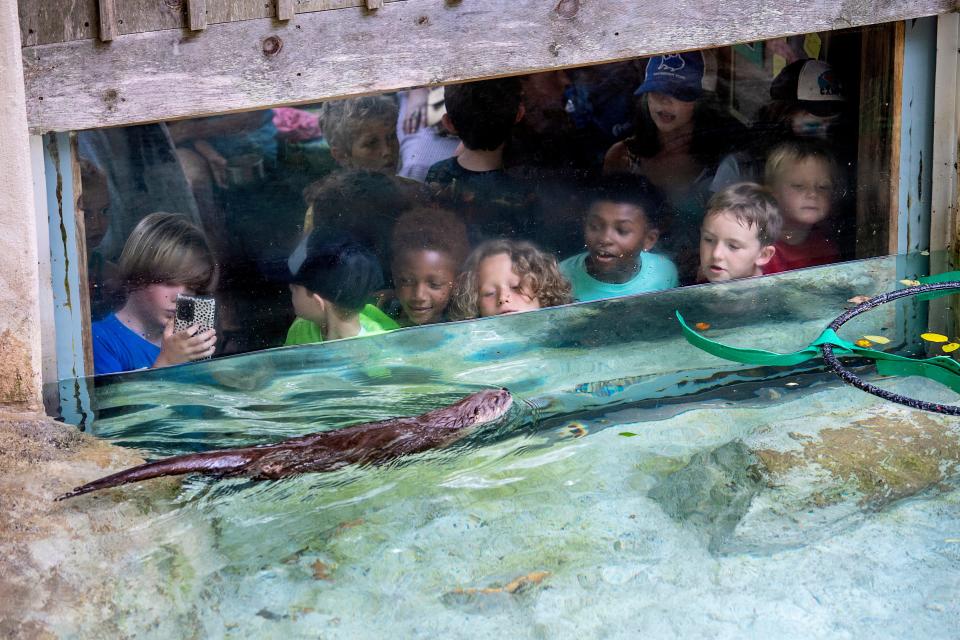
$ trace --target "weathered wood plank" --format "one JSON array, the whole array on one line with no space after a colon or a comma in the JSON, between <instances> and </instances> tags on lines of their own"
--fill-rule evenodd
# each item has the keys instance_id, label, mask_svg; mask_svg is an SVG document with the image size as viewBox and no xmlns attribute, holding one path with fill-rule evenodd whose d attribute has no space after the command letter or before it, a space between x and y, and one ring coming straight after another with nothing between
<instances>
[{"instance_id":1,"label":"weathered wood plank","mask_svg":"<svg viewBox=\"0 0 960 640\"><path fill-rule=\"evenodd\" d=\"M382 8L383 4L383 0L366 0L366 8L369 10L376 10Z\"/></svg>"},{"instance_id":2,"label":"weathered wood plank","mask_svg":"<svg viewBox=\"0 0 960 640\"><path fill-rule=\"evenodd\" d=\"M19 0L18 6L22 47L58 42L62 42L93 38L97 37L99 25L96 0L60 0L48 2L41 0Z\"/></svg>"},{"instance_id":3,"label":"weathered wood plank","mask_svg":"<svg viewBox=\"0 0 960 640\"><path fill-rule=\"evenodd\" d=\"M191 31L203 30L207 28L206 0L187 0L187 6L188 26Z\"/></svg>"},{"instance_id":4,"label":"weathered wood plank","mask_svg":"<svg viewBox=\"0 0 960 640\"><path fill-rule=\"evenodd\" d=\"M352 9L299 14L296 25L286 25L267 19L211 25L201 37L185 37L178 29L119 37L109 48L85 41L24 48L29 123L34 131L103 127L317 101L321 99L629 58L663 52L700 48L948 12L953 9L953 0L885 0L875 3L828 0L791 1L741 0L721 4L705 0L660 0L639 4L632 0L609 0L605 2L516 2L512 0L488 0L450 5L444 0L406 0L373 12Z\"/></svg>"},{"instance_id":5,"label":"weathered wood plank","mask_svg":"<svg viewBox=\"0 0 960 640\"><path fill-rule=\"evenodd\" d=\"M72 41L97 37L97 18L98 0L19 0L19 10L22 46L31 46ZM122 0L116 2L117 34L122 35L188 27L186 12L187 0ZM208 25L243 20L271 18L277 15L274 3L269 0L207 0L206 16ZM287 3L294 3L295 13L302 13L365 6L366 0L280 0ZM383 0L387 3L400 2L405 0Z\"/></svg>"},{"instance_id":6,"label":"weathered wood plank","mask_svg":"<svg viewBox=\"0 0 960 640\"><path fill-rule=\"evenodd\" d=\"M898 199L900 152L901 96L903 72L904 31L902 22L883 29L870 29L863 34L861 50L864 70L861 74L859 140L857 168L857 230L856 253L858 258L873 257L897 252ZM892 69L892 73L871 73L871 69Z\"/></svg>"},{"instance_id":7,"label":"weathered wood plank","mask_svg":"<svg viewBox=\"0 0 960 640\"><path fill-rule=\"evenodd\" d=\"M101 41L112 41L118 34L118 27L114 0L98 0L99 8L99 37Z\"/></svg>"},{"instance_id":8,"label":"weathered wood plank","mask_svg":"<svg viewBox=\"0 0 960 640\"><path fill-rule=\"evenodd\" d=\"M184 28L188 27L187 16L187 0L121 0L118 10L118 19L121 35L157 30ZM208 12L213 0L207 0Z\"/></svg>"},{"instance_id":9,"label":"weathered wood plank","mask_svg":"<svg viewBox=\"0 0 960 640\"><path fill-rule=\"evenodd\" d=\"M70 133L70 157L71 183L73 187L73 200L68 210L77 214L73 216L75 224L74 236L77 244L77 264L79 287L74 296L75 301L79 301L79 310L81 345L83 357L84 371L88 373L94 371L93 348L93 342L91 328L91 317L89 277L88 268L88 248L86 244L85 217L79 214L81 210L80 203L82 190L81 183L81 174L77 135Z\"/></svg>"},{"instance_id":10,"label":"weathered wood plank","mask_svg":"<svg viewBox=\"0 0 960 640\"><path fill-rule=\"evenodd\" d=\"M277 0L276 9L276 16L278 20L286 21L292 19L295 14L295 7L294 0Z\"/></svg>"}]
</instances>

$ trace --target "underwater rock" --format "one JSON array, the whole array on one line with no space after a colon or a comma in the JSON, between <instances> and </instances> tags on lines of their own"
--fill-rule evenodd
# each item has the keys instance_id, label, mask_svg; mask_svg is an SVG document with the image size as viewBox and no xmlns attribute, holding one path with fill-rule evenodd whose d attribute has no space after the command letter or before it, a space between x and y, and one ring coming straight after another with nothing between
<instances>
[{"instance_id":1,"label":"underwater rock","mask_svg":"<svg viewBox=\"0 0 960 640\"><path fill-rule=\"evenodd\" d=\"M693 456L686 466L662 479L648 494L675 520L695 526L707 533L709 550L714 553L768 553L809 544L856 524L899 501L925 491L939 491L960 472L960 433L946 419L890 405L882 405L872 410L871 415L826 427L791 430L775 424L751 436Z\"/></svg>"},{"instance_id":2,"label":"underwater rock","mask_svg":"<svg viewBox=\"0 0 960 640\"><path fill-rule=\"evenodd\" d=\"M135 451L118 447L84 434L75 427L33 415L0 415L0 554L0 638L95 637L131 637L144 634L147 628L157 637L185 637L204 627L201 618L189 604L199 598L209 575L219 561L208 526L200 521L191 524L190 540L181 540L168 527L151 526L158 518L162 520L172 506L168 497L179 488L179 482L166 482L160 492L138 492L131 501L118 502L108 495L81 508L52 502L54 496L90 475L116 470L143 461ZM169 616L172 601L185 613Z\"/></svg>"},{"instance_id":3,"label":"underwater rock","mask_svg":"<svg viewBox=\"0 0 960 640\"><path fill-rule=\"evenodd\" d=\"M755 453L763 462L770 482L779 484L792 473L805 466L816 465L828 473L831 485L810 496L815 506L838 502L851 492L858 496L859 505L876 509L897 500L914 495L938 484L956 471L960 460L960 437L943 424L919 413L907 419L901 416L877 416L853 422L850 426L820 430L816 437L793 433L789 435L801 443L802 451L779 451L771 449L756 449Z\"/></svg>"},{"instance_id":4,"label":"underwater rock","mask_svg":"<svg viewBox=\"0 0 960 640\"><path fill-rule=\"evenodd\" d=\"M763 488L759 467L760 461L742 441L732 441L712 450L695 454L686 466L666 477L649 492L648 496L659 504L667 514L676 520L692 524L706 531L709 536L708 548L712 551L717 551L732 533L740 520L746 513L754 496Z\"/></svg>"}]
</instances>

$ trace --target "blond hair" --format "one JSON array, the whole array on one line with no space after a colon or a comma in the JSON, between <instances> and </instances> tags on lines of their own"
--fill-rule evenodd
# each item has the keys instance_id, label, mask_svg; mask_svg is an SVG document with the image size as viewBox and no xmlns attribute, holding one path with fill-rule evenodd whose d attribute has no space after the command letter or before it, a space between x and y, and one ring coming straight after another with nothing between
<instances>
[{"instance_id":1,"label":"blond hair","mask_svg":"<svg viewBox=\"0 0 960 640\"><path fill-rule=\"evenodd\" d=\"M820 142L813 140L790 140L774 146L767 156L764 173L766 185L773 187L776 181L782 178L783 174L798 163L811 159L820 161L826 165L831 181L835 198L840 194L841 173L839 165L833 153Z\"/></svg>"},{"instance_id":2,"label":"blond hair","mask_svg":"<svg viewBox=\"0 0 960 640\"><path fill-rule=\"evenodd\" d=\"M777 201L772 192L764 186L750 182L746 182L731 185L713 195L707 205L704 222L711 216L727 212L747 228L756 228L757 236L761 246L773 245L779 237L782 227L782 219Z\"/></svg>"},{"instance_id":3,"label":"blond hair","mask_svg":"<svg viewBox=\"0 0 960 640\"><path fill-rule=\"evenodd\" d=\"M371 121L384 121L395 127L398 119L398 106L392 98L380 95L325 102L321 107L319 119L323 134L330 147L335 147L346 150L351 149L354 140Z\"/></svg>"},{"instance_id":4,"label":"blond hair","mask_svg":"<svg viewBox=\"0 0 960 640\"><path fill-rule=\"evenodd\" d=\"M198 293L209 293L215 288L217 277L216 262L205 235L201 229L182 214L162 212L155 212L144 217L135 227L126 241L118 263L119 272L127 292L158 283L174 283L186 286Z\"/></svg>"},{"instance_id":5,"label":"blond hair","mask_svg":"<svg viewBox=\"0 0 960 640\"><path fill-rule=\"evenodd\" d=\"M466 260L463 271L459 277L451 304L451 318L459 320L479 317L479 288L478 273L480 262L489 257L504 254L510 258L514 270L520 277L522 287L532 293L542 307L555 306L572 302L571 285L560 272L555 256L540 250L530 242L504 239L486 241L477 247Z\"/></svg>"}]
</instances>

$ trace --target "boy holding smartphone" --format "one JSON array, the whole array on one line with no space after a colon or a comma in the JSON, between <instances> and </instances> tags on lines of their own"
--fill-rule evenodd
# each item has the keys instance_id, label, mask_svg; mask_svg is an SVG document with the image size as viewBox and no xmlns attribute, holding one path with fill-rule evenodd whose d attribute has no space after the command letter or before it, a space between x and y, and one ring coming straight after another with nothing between
<instances>
[{"instance_id":1,"label":"boy holding smartphone","mask_svg":"<svg viewBox=\"0 0 960 640\"><path fill-rule=\"evenodd\" d=\"M95 375L147 368L162 367L211 357L215 349L217 335L213 329L198 331L197 325L191 325L183 331L175 332L176 300L179 294L192 295L210 293L215 287L217 275L214 258L203 232L183 215L159 212L144 217L131 233L125 244L118 266L126 300L120 309L92 326Z\"/></svg>"}]
</instances>

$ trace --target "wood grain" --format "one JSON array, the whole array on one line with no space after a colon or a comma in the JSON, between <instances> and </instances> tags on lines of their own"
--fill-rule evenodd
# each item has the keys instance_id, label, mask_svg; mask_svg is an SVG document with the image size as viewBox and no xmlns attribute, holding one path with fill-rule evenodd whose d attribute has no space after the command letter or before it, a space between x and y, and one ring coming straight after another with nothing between
<instances>
[{"instance_id":1,"label":"wood grain","mask_svg":"<svg viewBox=\"0 0 960 640\"><path fill-rule=\"evenodd\" d=\"M88 263L88 248L86 244L85 217L80 214L81 209L80 204L82 192L81 177L77 134L70 134L70 157L71 183L74 187L73 192L73 199L71 211L76 212L74 216L75 225L75 236L77 243L77 264L79 288L73 299L79 302L80 312L80 329L84 371L89 373L94 371L93 347L91 327L91 314Z\"/></svg>"},{"instance_id":2,"label":"wood grain","mask_svg":"<svg viewBox=\"0 0 960 640\"><path fill-rule=\"evenodd\" d=\"M51 43L97 38L99 24L96 0L51 0L47 2L40 0L19 0L18 7L22 47Z\"/></svg>"},{"instance_id":3,"label":"wood grain","mask_svg":"<svg viewBox=\"0 0 960 640\"><path fill-rule=\"evenodd\" d=\"M487 0L449 5L443 0L409 0L390 4L375 12L353 9L298 14L296 24L286 25L267 18L212 25L200 36L186 37L178 30L126 35L105 48L89 41L27 47L23 50L29 123L33 132L113 126L247 110L418 86L581 65L665 52L711 47L778 36L896 20L952 10L954 0L886 0L877 3L817 0L802 3L755 0L719 3L698 2L696 14L667 10L666 0L638 4L633 0L581 3L575 15L558 16L552 3ZM282 48L271 56L261 44L271 36L282 40Z\"/></svg>"},{"instance_id":4,"label":"wood grain","mask_svg":"<svg viewBox=\"0 0 960 640\"><path fill-rule=\"evenodd\" d=\"M204 30L207 26L207 19L206 0L187 0L187 7L188 27L191 31Z\"/></svg>"},{"instance_id":5,"label":"wood grain","mask_svg":"<svg viewBox=\"0 0 960 640\"><path fill-rule=\"evenodd\" d=\"M857 151L857 258L865 258L897 253L897 204L899 200L900 150L900 96L903 83L903 55L904 37L903 22L864 31L861 47L861 54L864 68L860 78L860 116L859 147ZM892 69L891 73L872 71Z\"/></svg>"},{"instance_id":6,"label":"wood grain","mask_svg":"<svg viewBox=\"0 0 960 640\"><path fill-rule=\"evenodd\" d=\"M98 0L99 30L99 36L100 40L105 42L112 41L118 34L118 27L114 0Z\"/></svg>"},{"instance_id":7,"label":"wood grain","mask_svg":"<svg viewBox=\"0 0 960 640\"><path fill-rule=\"evenodd\" d=\"M286 21L292 19L295 14L295 5L294 0L277 0L276 5L276 16L278 20Z\"/></svg>"},{"instance_id":8,"label":"wood grain","mask_svg":"<svg viewBox=\"0 0 960 640\"><path fill-rule=\"evenodd\" d=\"M97 16L98 0L19 0L19 11L22 46L29 46L72 41L97 37ZM117 34L122 35L188 27L186 8L188 0L122 0L116 2ZM278 17L275 3L268 0L206 0L207 25L236 21ZM367 0L279 0L294 4L295 14L365 6ZM383 0L387 3L400 2L405 0Z\"/></svg>"}]
</instances>

